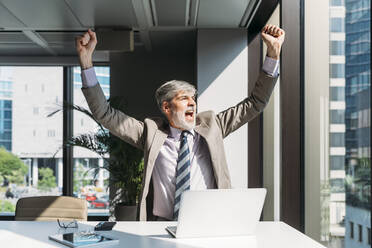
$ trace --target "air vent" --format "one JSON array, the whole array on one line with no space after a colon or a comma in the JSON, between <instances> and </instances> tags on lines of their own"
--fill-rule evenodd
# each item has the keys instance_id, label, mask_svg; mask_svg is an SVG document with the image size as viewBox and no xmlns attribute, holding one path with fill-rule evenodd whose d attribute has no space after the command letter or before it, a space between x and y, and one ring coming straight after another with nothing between
<instances>
[{"instance_id":1,"label":"air vent","mask_svg":"<svg viewBox=\"0 0 372 248\"><path fill-rule=\"evenodd\" d=\"M0 32L0 43L34 43L21 31L2 31L4 32Z\"/></svg>"},{"instance_id":2,"label":"air vent","mask_svg":"<svg viewBox=\"0 0 372 248\"><path fill-rule=\"evenodd\" d=\"M75 43L75 37L80 36L84 34L84 31L79 32L73 31L66 31L60 32L62 31L57 32L49 31L50 32L42 31L37 32L39 33L48 44L60 44L71 43Z\"/></svg>"}]
</instances>

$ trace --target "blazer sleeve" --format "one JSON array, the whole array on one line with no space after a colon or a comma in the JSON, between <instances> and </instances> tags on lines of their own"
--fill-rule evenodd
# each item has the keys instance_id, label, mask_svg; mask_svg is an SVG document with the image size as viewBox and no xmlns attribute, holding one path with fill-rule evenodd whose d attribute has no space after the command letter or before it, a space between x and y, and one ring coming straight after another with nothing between
<instances>
[{"instance_id":1,"label":"blazer sleeve","mask_svg":"<svg viewBox=\"0 0 372 248\"><path fill-rule=\"evenodd\" d=\"M134 146L139 149L144 150L144 145L143 138L144 126L143 122L137 120L116 109L111 107L109 103L108 103L100 86L98 82L95 86L87 88L82 88L82 91L87 101L89 107L93 115L99 123L100 123L112 133L116 136L122 139L126 142Z\"/></svg>"},{"instance_id":2,"label":"blazer sleeve","mask_svg":"<svg viewBox=\"0 0 372 248\"><path fill-rule=\"evenodd\" d=\"M234 106L216 115L216 120L221 130L223 138L224 138L237 129L258 115L264 109L268 102L278 77L279 76L273 77L261 71L257 81L253 90L249 97L248 97L241 102Z\"/></svg>"}]
</instances>

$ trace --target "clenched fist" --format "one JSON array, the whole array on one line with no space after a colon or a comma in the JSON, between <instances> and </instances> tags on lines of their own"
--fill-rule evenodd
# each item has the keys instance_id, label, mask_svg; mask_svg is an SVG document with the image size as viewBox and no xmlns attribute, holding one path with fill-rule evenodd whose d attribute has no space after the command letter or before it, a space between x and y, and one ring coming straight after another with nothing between
<instances>
[{"instance_id":1,"label":"clenched fist","mask_svg":"<svg viewBox=\"0 0 372 248\"><path fill-rule=\"evenodd\" d=\"M82 69L87 69L93 66L92 60L92 56L97 43L96 33L89 29L88 30L83 36L76 37L76 49L79 57L81 68Z\"/></svg>"},{"instance_id":2,"label":"clenched fist","mask_svg":"<svg viewBox=\"0 0 372 248\"><path fill-rule=\"evenodd\" d=\"M285 34L284 30L283 30L278 27L274 25L265 25L261 32L261 36L263 40L267 46L267 56L278 60L280 56L281 47L283 43L285 38Z\"/></svg>"}]
</instances>

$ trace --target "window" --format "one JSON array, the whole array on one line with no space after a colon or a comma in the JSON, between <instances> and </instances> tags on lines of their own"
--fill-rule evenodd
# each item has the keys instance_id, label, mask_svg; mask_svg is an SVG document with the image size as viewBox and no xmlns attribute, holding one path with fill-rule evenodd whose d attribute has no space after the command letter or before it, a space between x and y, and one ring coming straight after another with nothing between
<instances>
[{"instance_id":1,"label":"window","mask_svg":"<svg viewBox=\"0 0 372 248\"><path fill-rule=\"evenodd\" d=\"M345 134L343 133L331 133L330 136L330 146L333 147L344 147L345 145Z\"/></svg>"},{"instance_id":2,"label":"window","mask_svg":"<svg viewBox=\"0 0 372 248\"><path fill-rule=\"evenodd\" d=\"M368 228L367 226L367 233L368 241L368 245L371 245L371 228Z\"/></svg>"},{"instance_id":3,"label":"window","mask_svg":"<svg viewBox=\"0 0 372 248\"><path fill-rule=\"evenodd\" d=\"M343 32L345 31L344 24L344 18L331 18L330 23L330 31L333 32Z\"/></svg>"},{"instance_id":4,"label":"window","mask_svg":"<svg viewBox=\"0 0 372 248\"><path fill-rule=\"evenodd\" d=\"M88 202L88 215L108 215L109 199L109 192L108 181L109 175L108 171L102 169L105 163L104 158L89 150L79 147L74 147L73 153L74 159L74 195L81 198L85 198ZM96 134L100 130L95 122L86 115L75 110L73 114L74 121L74 136L81 134ZM81 90L82 85L80 71L80 67L74 67L73 72L74 104L85 108L89 109ZM110 67L95 67L97 78L106 97L108 100L110 93ZM98 168L95 175L93 168ZM104 156L108 158L108 154Z\"/></svg>"},{"instance_id":5,"label":"window","mask_svg":"<svg viewBox=\"0 0 372 248\"><path fill-rule=\"evenodd\" d=\"M363 242L363 229L362 225L358 224L358 232L359 236L358 234L358 240L359 242Z\"/></svg>"},{"instance_id":6,"label":"window","mask_svg":"<svg viewBox=\"0 0 372 248\"><path fill-rule=\"evenodd\" d=\"M340 178L332 178L334 179L330 179L331 192L334 193L343 193L345 192L344 179Z\"/></svg>"},{"instance_id":7,"label":"window","mask_svg":"<svg viewBox=\"0 0 372 248\"><path fill-rule=\"evenodd\" d=\"M38 115L39 113L39 108L38 107L34 107L33 110L34 115Z\"/></svg>"},{"instance_id":8,"label":"window","mask_svg":"<svg viewBox=\"0 0 372 248\"><path fill-rule=\"evenodd\" d=\"M344 4L344 0L331 0L331 5L334 6L343 6Z\"/></svg>"},{"instance_id":9,"label":"window","mask_svg":"<svg viewBox=\"0 0 372 248\"><path fill-rule=\"evenodd\" d=\"M345 41L341 40L341 41L339 40L335 40L337 41L331 41L330 44L331 51L330 55L345 55Z\"/></svg>"},{"instance_id":10,"label":"window","mask_svg":"<svg viewBox=\"0 0 372 248\"><path fill-rule=\"evenodd\" d=\"M343 64L330 64L330 74L331 78L344 78L345 76L345 65Z\"/></svg>"},{"instance_id":11,"label":"window","mask_svg":"<svg viewBox=\"0 0 372 248\"><path fill-rule=\"evenodd\" d=\"M330 164L331 170L344 170L345 166L345 157L343 156L330 156Z\"/></svg>"},{"instance_id":12,"label":"window","mask_svg":"<svg viewBox=\"0 0 372 248\"><path fill-rule=\"evenodd\" d=\"M354 239L354 223L352 222L350 222L350 238L353 239Z\"/></svg>"},{"instance_id":13,"label":"window","mask_svg":"<svg viewBox=\"0 0 372 248\"><path fill-rule=\"evenodd\" d=\"M370 163L371 157L371 98L370 78L371 74L371 46L370 35L371 1L367 0L313 0L305 2L304 10L306 18L304 23L305 37L304 48L305 53L304 60L305 82L304 92L305 98L304 114L305 152L305 230L306 234L319 241L329 248L349 248L365 246L368 239L365 227L370 227L371 221L371 167ZM319 42L313 44L314 39ZM315 188L314 183L318 183Z\"/></svg>"},{"instance_id":14,"label":"window","mask_svg":"<svg viewBox=\"0 0 372 248\"><path fill-rule=\"evenodd\" d=\"M344 124L345 122L345 111L343 110L330 110L330 123L333 124Z\"/></svg>"},{"instance_id":15,"label":"window","mask_svg":"<svg viewBox=\"0 0 372 248\"><path fill-rule=\"evenodd\" d=\"M0 96L0 146L0 163L12 163L12 166L0 166L0 211L0 215L14 215L15 205L18 199L22 197L45 195L62 195L62 170L62 152L58 150L62 144L62 114L47 118L47 115L59 108L55 103L56 96L62 99L63 89L63 67L54 67L0 66L0 91L5 91L10 94ZM42 82L48 82L48 87L44 87L45 95L39 89L43 89Z\"/></svg>"},{"instance_id":16,"label":"window","mask_svg":"<svg viewBox=\"0 0 372 248\"><path fill-rule=\"evenodd\" d=\"M345 101L345 88L343 87L331 87L330 90L330 100L333 101Z\"/></svg>"},{"instance_id":17,"label":"window","mask_svg":"<svg viewBox=\"0 0 372 248\"><path fill-rule=\"evenodd\" d=\"M47 135L49 137L55 137L55 130L48 130Z\"/></svg>"}]
</instances>

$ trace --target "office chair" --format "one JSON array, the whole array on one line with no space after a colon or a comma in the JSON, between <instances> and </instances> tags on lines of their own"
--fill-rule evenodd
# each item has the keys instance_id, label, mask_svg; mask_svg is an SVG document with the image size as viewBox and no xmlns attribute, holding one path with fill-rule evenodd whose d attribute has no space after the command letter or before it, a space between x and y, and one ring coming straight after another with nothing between
<instances>
[{"instance_id":1,"label":"office chair","mask_svg":"<svg viewBox=\"0 0 372 248\"><path fill-rule=\"evenodd\" d=\"M70 220L87 221L87 204L85 199L81 199L72 197L62 196L38 196L36 197L29 197L21 198L18 200L16 205L15 220L20 221L54 221L58 219L63 220Z\"/></svg>"}]
</instances>

